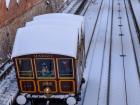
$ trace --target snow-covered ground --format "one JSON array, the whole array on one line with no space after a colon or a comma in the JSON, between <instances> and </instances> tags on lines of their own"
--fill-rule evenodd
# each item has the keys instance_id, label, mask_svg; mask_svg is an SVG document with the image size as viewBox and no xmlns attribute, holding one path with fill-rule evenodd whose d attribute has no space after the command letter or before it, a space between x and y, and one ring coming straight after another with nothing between
<instances>
[{"instance_id":1,"label":"snow-covered ground","mask_svg":"<svg viewBox=\"0 0 140 105\"><path fill-rule=\"evenodd\" d=\"M135 16L138 23L139 28L140 30L140 15L139 11L140 9L140 0L130 0L130 2L131 2L134 13Z\"/></svg>"},{"instance_id":2,"label":"snow-covered ground","mask_svg":"<svg viewBox=\"0 0 140 105\"><path fill-rule=\"evenodd\" d=\"M139 57L137 53L135 56L135 52L140 54L140 46L138 42L137 35L131 15L130 9L128 5L128 1L126 0L103 0L103 4L102 5L101 10L94 33L94 34L89 52L87 59L87 67L85 71L85 76L88 81L87 82L87 86L85 94L84 105L139 105L140 101L140 86L138 72L139 68L136 62L136 60L137 60L139 64ZM90 8L90 10L86 12L88 13L85 18L89 16L91 16L90 18L86 20L86 28L87 32L86 30L86 49L87 47L93 30L92 30L94 22L91 20L96 20L96 15L98 11L98 8L88 7ZM93 5L99 5L101 2L101 0L99 0ZM112 13L112 1L113 3L113 18L111 17ZM126 2L127 11L126 11L125 4ZM127 13L128 13L128 18L127 16L126 12ZM129 21L128 19L129 16Z\"/></svg>"},{"instance_id":3,"label":"snow-covered ground","mask_svg":"<svg viewBox=\"0 0 140 105\"><path fill-rule=\"evenodd\" d=\"M98 9L102 2L102 4L100 14L97 21L97 25L95 29L92 43L89 51L90 51L88 56L87 59L87 67L86 71L89 71L88 76L87 74L88 78L87 89L85 94L84 105L95 105L97 104L104 105L105 102L106 104L107 95L106 97L107 91L107 85L108 65L109 57L110 35L110 21L106 21L111 18L110 17L109 12L111 12L112 11L108 11L110 7L109 4L109 0L104 0L103 4L102 1L102 0L95 2L96 6L98 3ZM90 14L93 19L95 18L93 16L94 12L92 10L91 10ZM89 37L91 37L91 32L94 31L91 29L89 34L89 30L88 32L87 30L88 34L85 35L90 35ZM95 13L99 11L97 10L96 12L96 8L94 8ZM101 81L101 79L104 79L104 81ZM91 24L92 24L92 22L88 22ZM86 25L89 26L88 24ZM89 38L87 39L90 40ZM98 99L101 98L100 100ZM90 21L89 19L88 21ZM103 17L105 18L102 18Z\"/></svg>"},{"instance_id":4,"label":"snow-covered ground","mask_svg":"<svg viewBox=\"0 0 140 105\"><path fill-rule=\"evenodd\" d=\"M14 101L15 97L16 96L18 92L17 83L16 79L15 70L13 69L10 74L10 75L7 76L4 80L0 81L0 105L12 105L10 104Z\"/></svg>"}]
</instances>

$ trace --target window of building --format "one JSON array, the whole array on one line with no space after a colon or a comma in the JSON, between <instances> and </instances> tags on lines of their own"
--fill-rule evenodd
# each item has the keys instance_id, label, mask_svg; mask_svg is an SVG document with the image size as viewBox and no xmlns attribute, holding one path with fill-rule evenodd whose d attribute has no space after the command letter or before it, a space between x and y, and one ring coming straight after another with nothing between
<instances>
[{"instance_id":1,"label":"window of building","mask_svg":"<svg viewBox=\"0 0 140 105\"><path fill-rule=\"evenodd\" d=\"M73 74L74 71L73 70L73 63L72 59L58 59L58 67L59 73L59 77L73 77L74 72Z\"/></svg>"},{"instance_id":2,"label":"window of building","mask_svg":"<svg viewBox=\"0 0 140 105\"><path fill-rule=\"evenodd\" d=\"M39 91L44 93L46 88L48 88L50 93L55 92L56 92L56 82L54 81L39 81Z\"/></svg>"},{"instance_id":3,"label":"window of building","mask_svg":"<svg viewBox=\"0 0 140 105\"><path fill-rule=\"evenodd\" d=\"M62 81L60 82L61 92L68 93L70 92L71 93L75 91L74 88L74 82L72 81Z\"/></svg>"},{"instance_id":4,"label":"window of building","mask_svg":"<svg viewBox=\"0 0 140 105\"><path fill-rule=\"evenodd\" d=\"M41 77L45 78L50 77L55 77L54 66L54 60L52 59L35 59L36 68L37 76L37 77Z\"/></svg>"},{"instance_id":5,"label":"window of building","mask_svg":"<svg viewBox=\"0 0 140 105\"><path fill-rule=\"evenodd\" d=\"M18 59L17 62L18 67L17 65L18 69L19 78L20 77L33 77L33 75L32 64L31 59Z\"/></svg>"},{"instance_id":6,"label":"window of building","mask_svg":"<svg viewBox=\"0 0 140 105\"><path fill-rule=\"evenodd\" d=\"M23 92L25 91L25 92L29 91L27 92L34 92L35 90L35 86L34 81L21 81L20 85Z\"/></svg>"}]
</instances>

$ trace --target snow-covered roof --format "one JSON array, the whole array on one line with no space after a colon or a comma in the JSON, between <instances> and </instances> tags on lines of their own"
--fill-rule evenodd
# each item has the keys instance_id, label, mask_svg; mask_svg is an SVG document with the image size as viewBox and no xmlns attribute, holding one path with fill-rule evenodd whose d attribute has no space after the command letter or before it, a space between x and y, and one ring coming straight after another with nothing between
<instances>
[{"instance_id":1,"label":"snow-covered roof","mask_svg":"<svg viewBox=\"0 0 140 105\"><path fill-rule=\"evenodd\" d=\"M58 26L63 30L66 28L71 28L72 27L76 29L77 29L77 30L79 34L79 42L82 34L81 32L82 28L81 26L77 24L78 25L74 24L76 25L68 23L67 25L67 23L63 23L64 26L62 26L61 27L60 22L56 22L54 21L57 26ZM49 22L45 23L41 22L43 23L34 23L31 25L29 25L26 27L19 29L20 30L32 27L46 27L47 28L49 24L49 29L51 26L53 29L57 27L53 27L55 26L50 22L50 24ZM47 27L46 25L47 23ZM61 24L62 24L62 23L61 22Z\"/></svg>"},{"instance_id":2,"label":"snow-covered roof","mask_svg":"<svg viewBox=\"0 0 140 105\"><path fill-rule=\"evenodd\" d=\"M57 20L47 20L43 21L37 21L29 22L25 25L28 27L32 27L41 26L46 26L47 23L47 27L49 25L50 26L54 26L54 24L58 26L61 26L62 25L68 28L72 28L70 27L77 28L79 30L79 34L81 34L81 30L84 30L83 24L76 21L76 22L67 21L66 23L66 21L62 21L61 19L61 21ZM25 26L24 28L26 28ZM23 29L23 28L22 27L22 29ZM80 37L80 36L79 35L79 37Z\"/></svg>"},{"instance_id":3,"label":"snow-covered roof","mask_svg":"<svg viewBox=\"0 0 140 105\"><path fill-rule=\"evenodd\" d=\"M56 19L65 20L63 19L68 20L72 21L70 20L77 21L82 21L83 20L83 16L76 15L72 14L60 13L51 13L49 14L41 15L34 17L34 20L41 20L46 19L44 20L51 19Z\"/></svg>"},{"instance_id":4,"label":"snow-covered roof","mask_svg":"<svg viewBox=\"0 0 140 105\"><path fill-rule=\"evenodd\" d=\"M8 8L11 0L6 0L6 4L7 8ZM16 1L18 4L20 0L16 0Z\"/></svg>"},{"instance_id":5,"label":"snow-covered roof","mask_svg":"<svg viewBox=\"0 0 140 105\"><path fill-rule=\"evenodd\" d=\"M67 23L67 25L71 25L76 26L74 25L79 25L80 29L82 27L84 30L84 20L83 16L76 15L63 13L53 13L49 14L41 15L34 17L34 21L28 22L26 24L27 26L32 25L30 26L41 24L45 23L43 24L56 24L56 23L60 25L62 23L66 25Z\"/></svg>"},{"instance_id":6,"label":"snow-covered roof","mask_svg":"<svg viewBox=\"0 0 140 105\"><path fill-rule=\"evenodd\" d=\"M11 0L6 0L6 6L9 7L10 1Z\"/></svg>"},{"instance_id":7,"label":"snow-covered roof","mask_svg":"<svg viewBox=\"0 0 140 105\"><path fill-rule=\"evenodd\" d=\"M12 57L16 57L31 54L57 54L69 56L74 57L76 58L77 54L77 47L79 35L79 29L82 28L78 25L70 24L66 24L66 21L61 23L57 22L52 22L52 24L48 24L40 23L33 26L27 26L24 28L20 28L17 33L13 49L12 56Z\"/></svg>"},{"instance_id":8,"label":"snow-covered roof","mask_svg":"<svg viewBox=\"0 0 140 105\"><path fill-rule=\"evenodd\" d=\"M80 26L78 27L84 29L84 23L80 21L73 21L69 20L69 21L64 20L66 21L59 19L56 20L52 19L47 19L45 20L41 20L37 21L37 20L29 22L26 23L26 26L32 26L42 24L40 25L51 24L59 24L59 26L62 22L64 24L62 25L71 26Z\"/></svg>"}]
</instances>

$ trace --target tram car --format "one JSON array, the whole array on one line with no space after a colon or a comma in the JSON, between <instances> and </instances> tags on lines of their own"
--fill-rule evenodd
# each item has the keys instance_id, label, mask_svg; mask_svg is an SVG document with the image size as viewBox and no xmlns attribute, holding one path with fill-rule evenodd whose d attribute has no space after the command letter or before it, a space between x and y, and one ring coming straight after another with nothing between
<instances>
[{"instance_id":1,"label":"tram car","mask_svg":"<svg viewBox=\"0 0 140 105\"><path fill-rule=\"evenodd\" d=\"M33 19L33 21L27 23L25 27L18 29L15 40L12 53L12 59L15 66L18 85L19 91L19 95L17 98L17 103L23 105L27 103L27 101L31 101L34 105L41 100L45 101L49 104L50 101L57 100L62 100L69 105L75 105L80 99L81 87L84 82L83 76L85 61L85 47L84 22L84 18L81 16L69 14L59 13L53 13L51 14L47 14L38 16Z\"/></svg>"}]
</instances>

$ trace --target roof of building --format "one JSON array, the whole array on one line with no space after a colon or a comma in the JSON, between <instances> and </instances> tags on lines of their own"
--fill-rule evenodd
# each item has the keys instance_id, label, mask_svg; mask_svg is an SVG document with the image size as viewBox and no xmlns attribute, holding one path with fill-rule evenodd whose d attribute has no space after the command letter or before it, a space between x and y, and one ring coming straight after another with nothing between
<instances>
[{"instance_id":1,"label":"roof of building","mask_svg":"<svg viewBox=\"0 0 140 105\"><path fill-rule=\"evenodd\" d=\"M7 8L9 8L10 2L12 0L6 0L6 4ZM16 1L18 4L20 0L16 0Z\"/></svg>"},{"instance_id":2,"label":"roof of building","mask_svg":"<svg viewBox=\"0 0 140 105\"><path fill-rule=\"evenodd\" d=\"M61 22L61 24L58 22L53 22L50 24L48 24L40 23L33 26L27 26L24 28L20 28L17 33L14 45L12 54L12 58L15 57L32 54L57 54L64 55L77 58L76 57L77 55L77 46L79 37L79 29L82 28L78 25L75 25L78 23L73 24L66 24L66 20L63 21L65 22ZM56 20L58 20L58 18L56 15ZM84 20L80 21L78 22L84 22L82 21ZM65 16L67 16L66 13ZM69 23L69 21L67 22Z\"/></svg>"}]
</instances>

